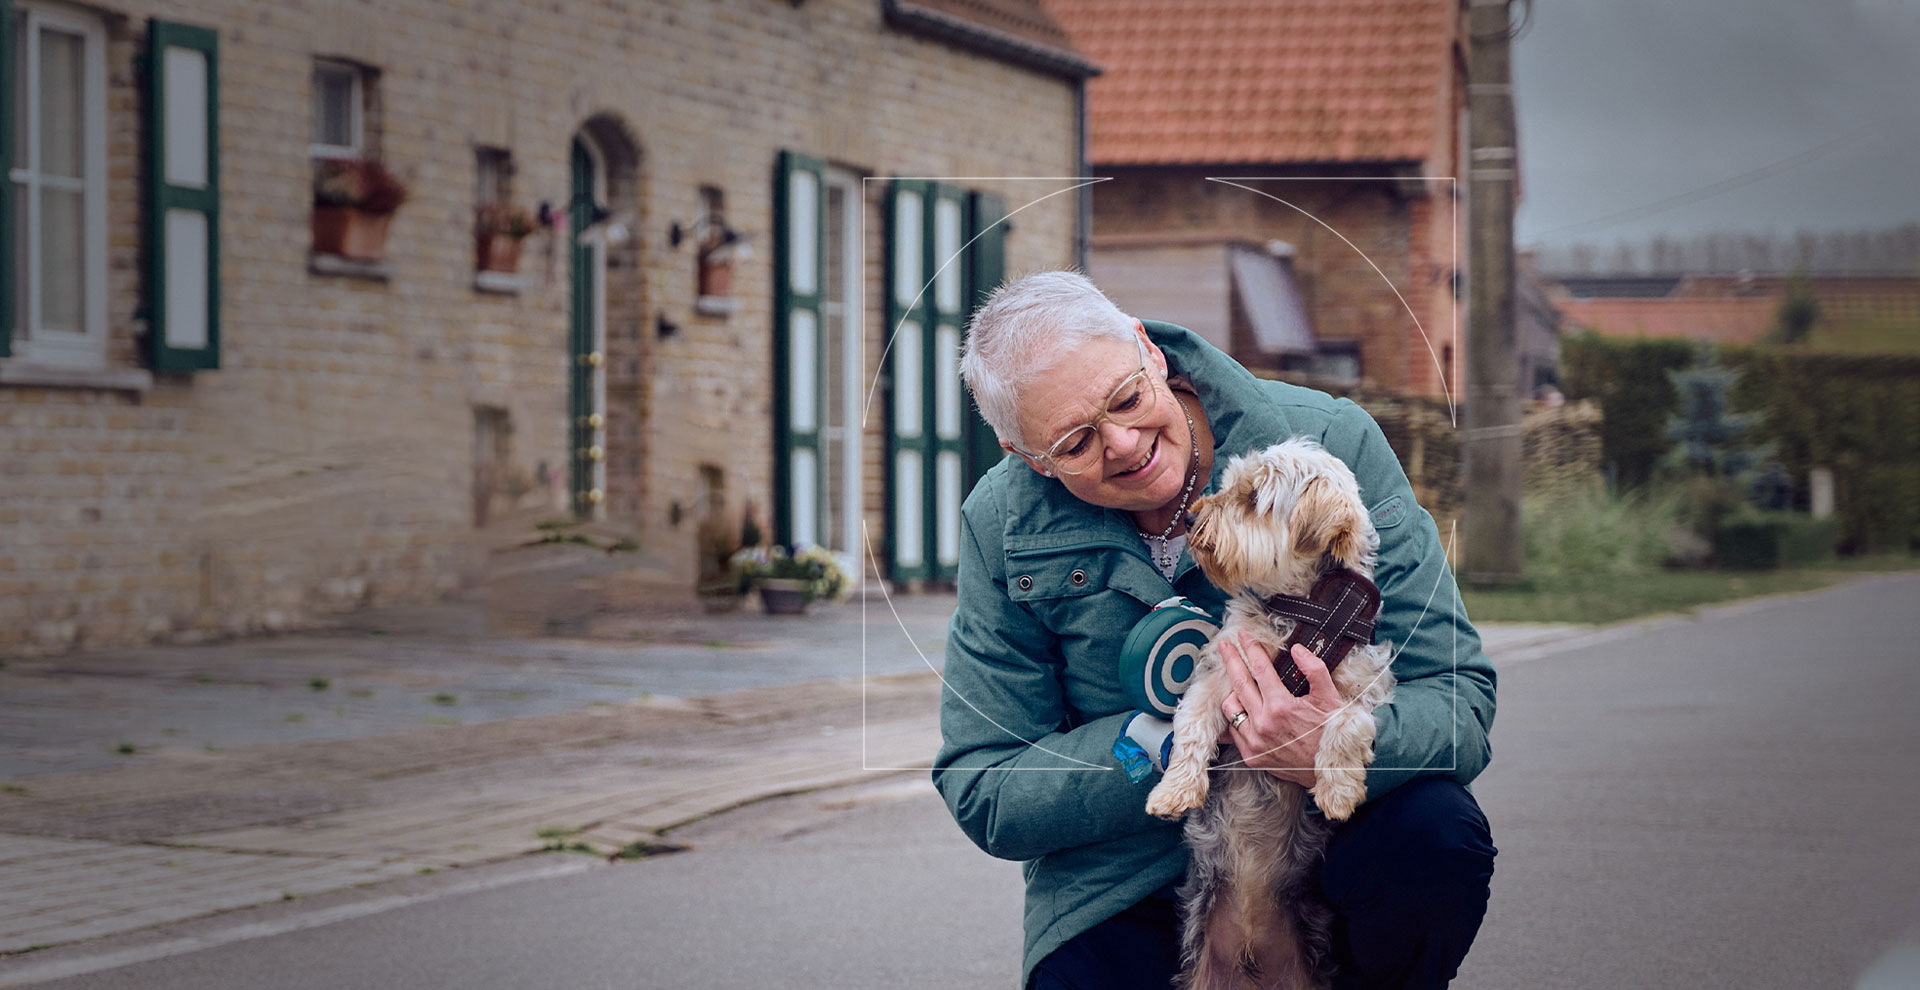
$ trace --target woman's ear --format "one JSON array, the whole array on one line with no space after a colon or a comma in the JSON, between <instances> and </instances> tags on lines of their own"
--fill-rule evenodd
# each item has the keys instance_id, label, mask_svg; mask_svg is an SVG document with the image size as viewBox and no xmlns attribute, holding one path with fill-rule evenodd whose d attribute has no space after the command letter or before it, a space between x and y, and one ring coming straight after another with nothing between
<instances>
[{"instance_id":1,"label":"woman's ear","mask_svg":"<svg viewBox=\"0 0 1920 990\"><path fill-rule=\"evenodd\" d=\"M1002 440L999 444L1004 451L1014 454L1019 457L1034 470L1046 477L1050 478L1054 476L1052 472L1042 466L1039 462L1014 448Z\"/></svg>"},{"instance_id":2,"label":"woman's ear","mask_svg":"<svg viewBox=\"0 0 1920 990\"><path fill-rule=\"evenodd\" d=\"M1135 317L1136 332L1144 343L1150 366L1156 368L1163 378L1168 374L1169 368L1165 354L1151 339L1145 330L1143 322Z\"/></svg>"}]
</instances>

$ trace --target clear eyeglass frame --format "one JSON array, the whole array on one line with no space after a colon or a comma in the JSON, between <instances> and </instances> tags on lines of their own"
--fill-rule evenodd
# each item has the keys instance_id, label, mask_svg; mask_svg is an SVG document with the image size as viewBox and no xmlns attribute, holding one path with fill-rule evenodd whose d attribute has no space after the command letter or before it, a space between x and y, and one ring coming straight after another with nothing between
<instances>
[{"instance_id":1,"label":"clear eyeglass frame","mask_svg":"<svg viewBox=\"0 0 1920 990\"><path fill-rule=\"evenodd\" d=\"M1091 421L1070 429L1051 445L1045 453L1038 456L1062 474L1079 475L1098 465L1104 449L1104 442L1099 433L1099 424L1109 421L1123 427L1131 427L1146 419L1158 403L1158 389L1149 365L1144 346L1136 335L1135 340L1140 356L1141 368L1118 384L1103 407L1103 411ZM1075 438L1083 431L1091 431L1092 441L1085 452L1063 459L1063 452L1075 445ZM1115 405L1124 400L1136 387L1141 390L1141 400L1133 409L1116 411Z\"/></svg>"}]
</instances>

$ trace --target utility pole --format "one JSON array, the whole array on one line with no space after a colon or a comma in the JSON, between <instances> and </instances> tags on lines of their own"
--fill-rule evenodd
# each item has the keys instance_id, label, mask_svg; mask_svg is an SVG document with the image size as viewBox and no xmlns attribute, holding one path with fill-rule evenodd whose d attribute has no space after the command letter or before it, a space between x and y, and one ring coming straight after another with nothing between
<instances>
[{"instance_id":1,"label":"utility pole","mask_svg":"<svg viewBox=\"0 0 1920 990\"><path fill-rule=\"evenodd\" d=\"M1514 298L1513 222L1516 167L1510 57L1511 39L1510 0L1468 0L1470 41L1468 79L1469 139L1469 303L1463 443L1463 536L1461 574L1468 583L1500 586L1520 581L1524 568L1524 546L1520 526L1522 454Z\"/></svg>"}]
</instances>

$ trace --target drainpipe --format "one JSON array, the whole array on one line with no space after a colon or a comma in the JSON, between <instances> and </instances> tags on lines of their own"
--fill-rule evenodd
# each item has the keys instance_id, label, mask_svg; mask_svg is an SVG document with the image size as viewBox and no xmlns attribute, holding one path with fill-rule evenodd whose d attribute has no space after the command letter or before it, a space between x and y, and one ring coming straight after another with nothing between
<instances>
[{"instance_id":1,"label":"drainpipe","mask_svg":"<svg viewBox=\"0 0 1920 990\"><path fill-rule=\"evenodd\" d=\"M1087 79L1082 77L1075 81L1074 95L1076 122L1076 143L1075 160L1077 172L1083 182L1092 176L1089 158L1087 111ZM1092 196L1092 183L1080 187L1077 191L1075 249L1075 265L1082 272L1087 272L1091 222Z\"/></svg>"}]
</instances>

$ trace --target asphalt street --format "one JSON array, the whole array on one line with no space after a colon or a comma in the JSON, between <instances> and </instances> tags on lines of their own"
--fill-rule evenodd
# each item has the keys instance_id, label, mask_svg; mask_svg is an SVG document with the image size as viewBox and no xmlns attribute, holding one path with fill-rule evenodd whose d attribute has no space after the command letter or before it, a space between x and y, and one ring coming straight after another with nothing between
<instances>
[{"instance_id":1,"label":"asphalt street","mask_svg":"<svg viewBox=\"0 0 1920 990\"><path fill-rule=\"evenodd\" d=\"M1912 756L1920 746L1919 575L1866 580L1816 595L1748 603L1544 653L1502 668L1492 767L1474 784L1499 846L1491 911L1455 986L1501 988L1676 987L1891 987L1920 985L1913 967L1920 936L1920 793ZM959 834L921 773L876 779L855 789L775 798L675 831L690 851L432 899L325 925L240 941L35 986L161 990L218 987L375 988L1011 987L1018 974L1020 868L987 858Z\"/></svg>"}]
</instances>

